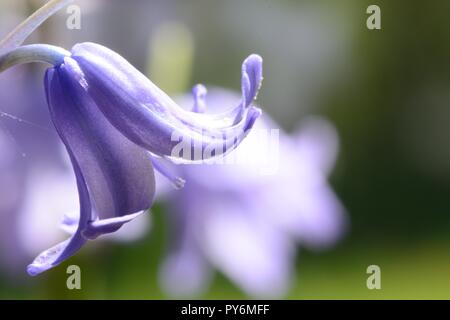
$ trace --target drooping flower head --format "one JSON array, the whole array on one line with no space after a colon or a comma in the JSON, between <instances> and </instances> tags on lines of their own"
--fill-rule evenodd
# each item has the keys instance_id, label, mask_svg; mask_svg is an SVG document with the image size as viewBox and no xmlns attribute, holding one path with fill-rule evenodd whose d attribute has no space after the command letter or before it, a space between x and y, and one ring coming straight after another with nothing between
<instances>
[{"instance_id":1,"label":"drooping flower head","mask_svg":"<svg viewBox=\"0 0 450 320\"><path fill-rule=\"evenodd\" d=\"M160 163L163 158L181 158L187 161L199 160L227 153L235 148L246 136L261 113L259 109L252 105L262 82L262 59L256 55L251 55L244 61L242 69L242 100L224 114L211 116L183 110L167 95L118 54L98 44L83 43L74 46L71 52L48 45L31 45L5 50L5 54L0 57L0 70L19 63L42 61L54 64L47 71L44 79L46 95L52 121L69 155L75 174L79 196L80 212L75 233L67 240L41 253L28 267L28 274L35 275L55 266L71 256L87 241L115 231L151 207L155 190L154 167L167 175ZM181 143L184 147L181 152L175 151ZM181 180L174 180L178 186ZM74 222L69 220L71 227Z\"/></svg>"},{"instance_id":2,"label":"drooping flower head","mask_svg":"<svg viewBox=\"0 0 450 320\"><path fill-rule=\"evenodd\" d=\"M250 56L243 64L243 97L241 103L227 115L234 117L229 126L217 126L206 117L197 118L195 113L186 112L179 107L164 93L119 55L100 45L88 43L75 46L70 56L64 58L64 62L48 70L45 77L46 93L52 120L69 154L76 175L80 202L80 213L77 232L69 239L41 253L28 268L29 274L36 274L58 264L72 255L89 239L95 239L100 235L113 232L151 207L154 193L154 177L151 156L171 157L174 147L181 141L173 139L174 135L192 141L192 150L199 148L202 152L211 147L227 152L235 147L246 135L261 112L251 105L261 81L261 60L257 55Z\"/></svg>"}]
</instances>

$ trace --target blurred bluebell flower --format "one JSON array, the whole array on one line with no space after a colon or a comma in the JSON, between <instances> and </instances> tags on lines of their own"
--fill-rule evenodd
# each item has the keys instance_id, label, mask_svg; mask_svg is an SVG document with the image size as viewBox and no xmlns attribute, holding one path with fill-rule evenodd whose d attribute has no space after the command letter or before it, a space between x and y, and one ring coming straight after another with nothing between
<instances>
[{"instance_id":1,"label":"blurred bluebell flower","mask_svg":"<svg viewBox=\"0 0 450 320\"><path fill-rule=\"evenodd\" d=\"M161 191L161 199L167 201L171 236L170 250L161 270L161 283L170 294L182 295L199 293L208 284L212 266L218 269L250 295L269 297L279 296L285 293L290 284L295 255L295 242L314 248L322 248L332 245L344 233L346 222L345 210L328 184L327 176L333 167L338 149L338 139L334 128L323 119L313 118L304 122L296 134L289 135L281 131L271 143L271 131L280 127L266 116L257 124L246 140L232 154L225 156L222 163L218 162L207 165L186 164L175 168L188 182L183 189L174 193ZM236 98L234 94L220 89L211 92L206 102L204 90L199 98L197 86L194 91L194 110L205 110L207 104L208 109L219 110L230 101ZM190 105L185 97L180 104Z\"/></svg>"},{"instance_id":2,"label":"blurred bluebell flower","mask_svg":"<svg viewBox=\"0 0 450 320\"><path fill-rule=\"evenodd\" d=\"M47 70L45 78L46 94L52 120L68 152L75 172L80 202L80 212L77 229L71 238L41 253L27 268L29 275L35 275L55 266L75 253L88 240L115 231L151 207L154 193L154 176L152 163L158 163L157 157L180 157L186 160L202 160L191 157L200 151L201 157L216 156L234 149L247 134L260 114L260 110L252 106L262 79L262 59L254 54L244 61L242 71L242 102L230 111L217 117L185 111L123 58L116 53L102 46L91 43L75 45L70 55L65 56L62 62ZM181 142L189 141L190 152L174 155L174 150ZM204 153L212 149L216 153ZM75 221L68 221L69 226Z\"/></svg>"},{"instance_id":3,"label":"blurred bluebell flower","mask_svg":"<svg viewBox=\"0 0 450 320\"><path fill-rule=\"evenodd\" d=\"M16 217L17 204L20 203L22 191L24 186L23 172L20 165L20 155L14 151L13 146L5 133L0 130L0 173L1 177L0 182L0 220L1 218L0 231L1 238L0 245L0 255L1 267L8 271L14 268L20 259L18 252L20 252L20 246L17 241L10 241L15 238L15 234L17 222Z\"/></svg>"}]
</instances>

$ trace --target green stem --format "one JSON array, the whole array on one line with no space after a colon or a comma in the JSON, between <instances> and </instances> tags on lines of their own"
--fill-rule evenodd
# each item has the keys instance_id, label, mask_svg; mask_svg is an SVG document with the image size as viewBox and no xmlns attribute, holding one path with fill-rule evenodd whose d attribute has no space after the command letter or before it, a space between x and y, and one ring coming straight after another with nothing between
<instances>
[{"instance_id":1,"label":"green stem","mask_svg":"<svg viewBox=\"0 0 450 320\"><path fill-rule=\"evenodd\" d=\"M74 0L51 0L48 2L29 17L19 25L2 40L0 42L0 56L20 46L28 37L32 32L38 28L41 24L58 11L73 1Z\"/></svg>"},{"instance_id":2,"label":"green stem","mask_svg":"<svg viewBox=\"0 0 450 320\"><path fill-rule=\"evenodd\" d=\"M71 56L71 53L64 49L59 47L45 44L34 44L19 47L5 54L0 56L0 73L13 66L20 64L35 62L41 62L48 63L54 65L58 65L63 63L65 57Z\"/></svg>"}]
</instances>

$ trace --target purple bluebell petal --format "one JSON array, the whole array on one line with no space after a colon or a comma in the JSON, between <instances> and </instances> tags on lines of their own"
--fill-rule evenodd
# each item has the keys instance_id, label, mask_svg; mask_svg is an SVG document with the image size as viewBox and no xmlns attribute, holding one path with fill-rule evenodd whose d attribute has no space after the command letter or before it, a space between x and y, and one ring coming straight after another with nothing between
<instances>
[{"instance_id":1,"label":"purple bluebell petal","mask_svg":"<svg viewBox=\"0 0 450 320\"><path fill-rule=\"evenodd\" d=\"M242 70L241 87L242 93L241 108L240 112L236 118L235 123L237 123L242 115L244 111L246 106L250 105L256 98L259 90L261 86L263 77L262 74L262 60L260 56L256 55L250 55L244 62L242 66Z\"/></svg>"},{"instance_id":2,"label":"purple bluebell petal","mask_svg":"<svg viewBox=\"0 0 450 320\"><path fill-rule=\"evenodd\" d=\"M44 251L37 256L31 264L27 268L28 275L35 276L51 268L56 266L63 261L75 254L83 245L87 241L81 234L81 230L87 226L92 209L87 186L83 176L81 173L79 166L69 146L67 149L71 158L77 182L77 186L79 195L80 209L79 227L76 233L68 239Z\"/></svg>"},{"instance_id":3,"label":"purple bluebell petal","mask_svg":"<svg viewBox=\"0 0 450 320\"><path fill-rule=\"evenodd\" d=\"M83 43L75 46L72 50L72 57L79 64L83 77L87 84L86 89L92 98L112 124L132 141L157 155L164 156L173 156L173 150L180 142L179 137L190 143L192 149L201 151L201 159L228 152L237 146L250 130L261 111L251 105L262 80L262 59L256 55L252 55L244 61L242 80L243 80L243 98L240 104L228 113L222 114L220 118L183 110L169 97L123 58L116 53L102 46L91 43ZM175 154L175 157L181 156L188 160L202 160L191 156L198 153L192 152L191 155ZM214 149L212 153L204 152L207 148Z\"/></svg>"},{"instance_id":4,"label":"purple bluebell petal","mask_svg":"<svg viewBox=\"0 0 450 320\"><path fill-rule=\"evenodd\" d=\"M45 82L48 102L52 120L70 156L76 175L80 198L80 216L77 230L72 238L42 253L27 269L32 276L56 265L76 252L86 240L95 238L101 234L116 231L120 226L136 217L138 212L149 209L153 200L155 186L153 168L147 152L130 141L113 127L99 110L86 91L86 84L80 76L80 71L75 61L68 57L61 66L47 70Z\"/></svg>"},{"instance_id":5,"label":"purple bluebell petal","mask_svg":"<svg viewBox=\"0 0 450 320\"><path fill-rule=\"evenodd\" d=\"M263 77L261 64L263 59L257 55L250 55L244 62L242 66L242 83L243 105L247 106L251 104L256 98L261 86Z\"/></svg>"},{"instance_id":6,"label":"purple bluebell petal","mask_svg":"<svg viewBox=\"0 0 450 320\"><path fill-rule=\"evenodd\" d=\"M65 95L53 106L50 101L50 108L53 120L60 135L65 136L66 144L72 145L75 156L79 162L82 172L85 177L96 214L93 216L93 220L100 219L114 218L139 212L150 208L154 193L154 181L153 168L147 152L134 144L121 134L109 123L90 98L85 90L76 62L67 57L64 64L60 66L58 72L62 91ZM50 92L58 91L58 88L53 88ZM58 94L53 95L58 98Z\"/></svg>"},{"instance_id":7,"label":"purple bluebell petal","mask_svg":"<svg viewBox=\"0 0 450 320\"><path fill-rule=\"evenodd\" d=\"M112 218L100 219L90 222L82 233L83 236L88 239L95 239L101 235L115 232L124 224L131 221L139 216L145 212L143 211L132 214L129 214L122 216Z\"/></svg>"},{"instance_id":8,"label":"purple bluebell petal","mask_svg":"<svg viewBox=\"0 0 450 320\"><path fill-rule=\"evenodd\" d=\"M78 215L76 216L72 215L72 213L68 214L66 214L64 215L60 225L61 229L65 231L67 233L73 235L71 234L75 234L75 233L78 228L79 219Z\"/></svg>"}]
</instances>

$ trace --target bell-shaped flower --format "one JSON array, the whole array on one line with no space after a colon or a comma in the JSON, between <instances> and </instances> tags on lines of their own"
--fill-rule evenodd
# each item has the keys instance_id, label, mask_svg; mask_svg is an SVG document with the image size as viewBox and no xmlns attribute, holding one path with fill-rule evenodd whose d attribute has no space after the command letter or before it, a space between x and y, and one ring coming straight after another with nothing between
<instances>
[{"instance_id":1,"label":"bell-shaped flower","mask_svg":"<svg viewBox=\"0 0 450 320\"><path fill-rule=\"evenodd\" d=\"M18 64L33 62L45 62L53 65L45 74L45 90L52 121L69 155L75 174L79 197L80 214L77 219L66 219L65 229L75 231L69 239L41 253L28 267L28 274L35 275L55 266L71 256L88 240L113 232L151 207L155 189L154 168L170 179L177 186L181 186L184 181L171 175L162 164L160 158L181 159L189 161L200 160L225 154L234 149L248 133L261 113L259 109L252 106L262 81L262 58L256 55L249 56L244 62L242 68L242 97L240 102L225 113L211 116L199 113L201 105L193 112L185 111L161 90L122 57L116 53L98 44L86 43L75 45L71 52L54 46L39 44L21 46L28 36L48 18L72 0L51 0L43 6L0 41L0 72ZM202 102L202 88L200 85L197 95L197 101Z\"/></svg>"},{"instance_id":2,"label":"bell-shaped flower","mask_svg":"<svg viewBox=\"0 0 450 320\"><path fill-rule=\"evenodd\" d=\"M216 115L210 115L187 111L178 106L174 101L122 57L116 53L98 44L84 43L75 46L70 54L64 54L45 74L45 91L52 121L69 154L75 174L79 196L80 212L76 230L72 237L41 253L28 267L28 274L35 275L57 265L78 251L86 241L117 230L124 224L132 220L151 207L155 188L153 165L164 173L163 167L159 165L160 157L176 159L181 158L188 161L199 160L224 154L234 149L248 133L261 111L252 105L262 81L262 58L253 54L244 61L242 69L242 98L230 111ZM21 53L21 47L6 56L6 61ZM73 226L73 221L67 223Z\"/></svg>"}]
</instances>

